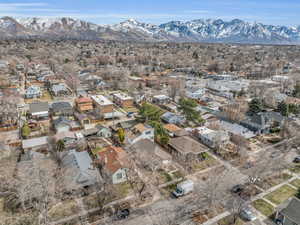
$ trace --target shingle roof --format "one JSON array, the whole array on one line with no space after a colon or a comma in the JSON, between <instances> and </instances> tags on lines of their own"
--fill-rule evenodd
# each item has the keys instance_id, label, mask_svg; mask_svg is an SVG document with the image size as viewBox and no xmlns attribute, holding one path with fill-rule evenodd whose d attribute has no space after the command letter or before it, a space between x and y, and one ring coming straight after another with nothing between
<instances>
[{"instance_id":1,"label":"shingle roof","mask_svg":"<svg viewBox=\"0 0 300 225\"><path fill-rule=\"evenodd\" d=\"M296 198L292 198L288 204L287 207L281 210L281 214L282 214L287 217L291 220L297 224L300 224L300 200Z\"/></svg>"},{"instance_id":2,"label":"shingle roof","mask_svg":"<svg viewBox=\"0 0 300 225\"><path fill-rule=\"evenodd\" d=\"M48 102L33 102L35 103L31 103L29 106L29 112L31 113L35 113L40 112L49 111L49 107Z\"/></svg>"}]
</instances>

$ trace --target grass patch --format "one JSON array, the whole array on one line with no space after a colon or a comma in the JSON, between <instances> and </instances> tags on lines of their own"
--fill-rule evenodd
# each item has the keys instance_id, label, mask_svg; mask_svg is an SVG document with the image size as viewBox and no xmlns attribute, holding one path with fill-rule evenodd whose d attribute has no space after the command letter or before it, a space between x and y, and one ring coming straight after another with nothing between
<instances>
[{"instance_id":1,"label":"grass patch","mask_svg":"<svg viewBox=\"0 0 300 225\"><path fill-rule=\"evenodd\" d=\"M172 181L172 176L168 173L164 171L162 171L161 173L160 171L160 176L162 183L166 183Z\"/></svg>"},{"instance_id":2,"label":"grass patch","mask_svg":"<svg viewBox=\"0 0 300 225\"><path fill-rule=\"evenodd\" d=\"M127 196L131 191L132 189L131 190L131 186L128 182L124 182L119 184L114 185L118 194L118 197L116 198L123 198Z\"/></svg>"},{"instance_id":3,"label":"grass patch","mask_svg":"<svg viewBox=\"0 0 300 225\"><path fill-rule=\"evenodd\" d=\"M300 165L296 165L290 168L288 169L292 172L298 174L300 174Z\"/></svg>"},{"instance_id":4,"label":"grass patch","mask_svg":"<svg viewBox=\"0 0 300 225\"><path fill-rule=\"evenodd\" d=\"M274 211L275 210L273 206L264 200L263 199L259 199L255 201L252 204L254 208L264 215L268 217L272 215Z\"/></svg>"},{"instance_id":5,"label":"grass patch","mask_svg":"<svg viewBox=\"0 0 300 225\"><path fill-rule=\"evenodd\" d=\"M70 216L75 214L79 212L79 208L75 200L69 200L60 203L52 207L49 211L49 215L52 221L54 221Z\"/></svg>"},{"instance_id":6,"label":"grass patch","mask_svg":"<svg viewBox=\"0 0 300 225\"><path fill-rule=\"evenodd\" d=\"M221 219L216 223L219 225L241 225L245 223L238 217L235 222L234 224L234 217L232 215L228 215L230 216L227 216Z\"/></svg>"},{"instance_id":7,"label":"grass patch","mask_svg":"<svg viewBox=\"0 0 300 225\"><path fill-rule=\"evenodd\" d=\"M172 173L172 174L175 179L183 178L184 176L179 170Z\"/></svg>"},{"instance_id":8,"label":"grass patch","mask_svg":"<svg viewBox=\"0 0 300 225\"><path fill-rule=\"evenodd\" d=\"M203 170L213 166L218 165L218 163L216 159L209 154L206 154L204 160L193 164L192 167L192 168L194 172Z\"/></svg>"},{"instance_id":9,"label":"grass patch","mask_svg":"<svg viewBox=\"0 0 300 225\"><path fill-rule=\"evenodd\" d=\"M283 185L283 186L272 192L265 196L266 198L267 199L277 205L281 204L283 202L289 198L296 194L297 190L287 185Z\"/></svg>"},{"instance_id":10,"label":"grass patch","mask_svg":"<svg viewBox=\"0 0 300 225\"><path fill-rule=\"evenodd\" d=\"M285 173L283 173L279 175L275 175L267 178L257 184L259 187L266 190L279 184L282 183L287 180L293 177L292 175Z\"/></svg>"},{"instance_id":11,"label":"grass patch","mask_svg":"<svg viewBox=\"0 0 300 225\"><path fill-rule=\"evenodd\" d=\"M296 179L291 182L289 183L292 185L297 188L300 188L300 179Z\"/></svg>"}]
</instances>

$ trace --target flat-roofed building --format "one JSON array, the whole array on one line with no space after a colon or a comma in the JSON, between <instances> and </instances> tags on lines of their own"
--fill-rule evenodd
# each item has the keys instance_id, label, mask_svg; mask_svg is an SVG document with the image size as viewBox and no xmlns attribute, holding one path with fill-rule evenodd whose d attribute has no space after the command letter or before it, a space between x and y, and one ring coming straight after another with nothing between
<instances>
[{"instance_id":1,"label":"flat-roofed building","mask_svg":"<svg viewBox=\"0 0 300 225\"><path fill-rule=\"evenodd\" d=\"M112 103L109 99L102 95L95 95L91 97L95 106L95 108L99 110L101 114L110 113L112 113L114 111L113 102Z\"/></svg>"},{"instance_id":2,"label":"flat-roofed building","mask_svg":"<svg viewBox=\"0 0 300 225\"><path fill-rule=\"evenodd\" d=\"M130 96L124 93L117 93L113 94L113 99L116 104L124 108L129 108L133 106L133 98Z\"/></svg>"}]
</instances>

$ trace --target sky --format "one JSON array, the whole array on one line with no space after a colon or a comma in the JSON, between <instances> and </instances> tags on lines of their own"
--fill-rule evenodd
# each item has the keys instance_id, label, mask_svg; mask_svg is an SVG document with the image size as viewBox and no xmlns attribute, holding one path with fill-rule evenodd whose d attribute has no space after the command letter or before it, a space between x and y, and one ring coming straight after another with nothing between
<instances>
[{"instance_id":1,"label":"sky","mask_svg":"<svg viewBox=\"0 0 300 225\"><path fill-rule=\"evenodd\" d=\"M147 0L55 0L0 0L0 17L6 16L21 17L70 17L77 18L100 24L114 24L132 18L142 22L157 24L177 20L187 21L188 20L207 18L229 20L237 18L252 22L261 22L267 24L293 26L300 25L300 0Z\"/></svg>"}]
</instances>

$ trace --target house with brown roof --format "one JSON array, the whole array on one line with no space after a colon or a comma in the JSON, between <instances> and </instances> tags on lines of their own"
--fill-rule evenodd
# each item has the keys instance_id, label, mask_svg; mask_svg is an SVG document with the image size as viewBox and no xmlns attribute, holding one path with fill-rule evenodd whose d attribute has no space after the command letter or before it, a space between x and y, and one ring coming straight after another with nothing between
<instances>
[{"instance_id":1,"label":"house with brown roof","mask_svg":"<svg viewBox=\"0 0 300 225\"><path fill-rule=\"evenodd\" d=\"M84 112L93 110L93 102L91 98L87 97L80 97L75 100L76 107L79 112Z\"/></svg>"},{"instance_id":2,"label":"house with brown roof","mask_svg":"<svg viewBox=\"0 0 300 225\"><path fill-rule=\"evenodd\" d=\"M140 123L136 125L127 133L127 139L130 144L133 144L140 140L144 139L148 139L154 141L154 128L149 125Z\"/></svg>"},{"instance_id":3,"label":"house with brown roof","mask_svg":"<svg viewBox=\"0 0 300 225\"><path fill-rule=\"evenodd\" d=\"M183 129L179 127L174 124L167 124L165 125L164 126L164 130L165 128L168 133L170 137L174 137L176 135L174 134L182 130Z\"/></svg>"},{"instance_id":4,"label":"house with brown roof","mask_svg":"<svg viewBox=\"0 0 300 225\"><path fill-rule=\"evenodd\" d=\"M126 167L127 163L127 155L123 148L112 146L108 146L98 151L98 158L104 165L105 171L108 176L112 178L112 183L115 184L121 183L127 181L127 174L128 168Z\"/></svg>"},{"instance_id":5,"label":"house with brown roof","mask_svg":"<svg viewBox=\"0 0 300 225\"><path fill-rule=\"evenodd\" d=\"M173 157L182 161L193 160L199 159L199 155L204 152L208 151L208 148L192 138L193 137L187 136L180 136L182 137L171 138L168 144L168 150Z\"/></svg>"}]
</instances>

